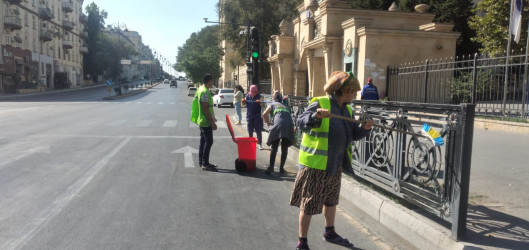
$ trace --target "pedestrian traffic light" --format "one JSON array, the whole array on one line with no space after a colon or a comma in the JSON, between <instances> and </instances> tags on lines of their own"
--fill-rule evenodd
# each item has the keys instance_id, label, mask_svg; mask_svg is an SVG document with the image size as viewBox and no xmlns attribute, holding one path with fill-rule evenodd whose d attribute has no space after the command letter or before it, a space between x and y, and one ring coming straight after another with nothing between
<instances>
[{"instance_id":1,"label":"pedestrian traffic light","mask_svg":"<svg viewBox=\"0 0 529 250\"><path fill-rule=\"evenodd\" d=\"M253 61L255 61L259 59L260 55L260 42L258 29L256 27L252 27L251 32L251 57Z\"/></svg>"}]
</instances>

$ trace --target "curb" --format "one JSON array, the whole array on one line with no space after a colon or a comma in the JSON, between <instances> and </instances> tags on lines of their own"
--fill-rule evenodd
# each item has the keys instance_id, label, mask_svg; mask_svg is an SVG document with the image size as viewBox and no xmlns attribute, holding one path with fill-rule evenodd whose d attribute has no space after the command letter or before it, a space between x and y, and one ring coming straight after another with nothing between
<instances>
[{"instance_id":1,"label":"curb","mask_svg":"<svg viewBox=\"0 0 529 250\"><path fill-rule=\"evenodd\" d=\"M134 95L144 92L158 85L159 84L155 84L148 87L138 90L133 91L131 92L127 92L126 94L110 96L106 97L103 97L102 100L113 100L120 99Z\"/></svg>"},{"instance_id":2,"label":"curb","mask_svg":"<svg viewBox=\"0 0 529 250\"><path fill-rule=\"evenodd\" d=\"M390 199L382 195L359 183L351 177L346 175L342 175L342 180L341 197L347 200L380 223L382 225L399 236L408 241L419 249L463 249L469 246L461 242L457 242L450 238L450 231L442 226L421 215L410 210L396 203Z\"/></svg>"}]
</instances>

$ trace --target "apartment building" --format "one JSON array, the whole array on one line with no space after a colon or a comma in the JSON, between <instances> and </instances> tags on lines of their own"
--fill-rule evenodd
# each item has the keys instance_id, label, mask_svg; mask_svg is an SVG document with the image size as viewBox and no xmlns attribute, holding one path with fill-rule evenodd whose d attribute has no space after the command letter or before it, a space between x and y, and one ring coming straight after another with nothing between
<instances>
[{"instance_id":1,"label":"apartment building","mask_svg":"<svg viewBox=\"0 0 529 250\"><path fill-rule=\"evenodd\" d=\"M88 17L82 13L83 0L0 0L0 7L0 32L1 36L0 45L0 93L20 93L28 89L63 88L74 88L83 85L83 72L82 67L83 55L89 52L83 41L88 37L84 29Z\"/></svg>"}]
</instances>

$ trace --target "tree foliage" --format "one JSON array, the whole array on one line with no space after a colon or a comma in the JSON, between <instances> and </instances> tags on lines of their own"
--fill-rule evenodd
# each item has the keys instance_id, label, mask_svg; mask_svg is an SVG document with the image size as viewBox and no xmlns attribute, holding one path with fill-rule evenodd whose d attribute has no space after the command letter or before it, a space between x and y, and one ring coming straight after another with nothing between
<instances>
[{"instance_id":1,"label":"tree foliage","mask_svg":"<svg viewBox=\"0 0 529 250\"><path fill-rule=\"evenodd\" d=\"M223 52L219 45L219 26L208 26L196 33L192 33L183 46L178 48L177 62L175 66L176 71L185 72L187 77L192 79L193 82L201 82L203 74L207 73L211 74L215 79L219 78L222 72L219 63L220 59L222 58Z\"/></svg>"},{"instance_id":2,"label":"tree foliage","mask_svg":"<svg viewBox=\"0 0 529 250\"><path fill-rule=\"evenodd\" d=\"M222 38L233 44L237 56L232 56L229 63L234 67L246 61L247 53L246 40L246 35L241 35L241 31L245 29L244 27L248 25L257 27L259 31L261 43L260 75L270 75L269 66L263 56L268 54L268 41L272 35L279 35L279 25L283 19L290 21L297 13L297 6L304 2L301 0L230 0L224 2L219 8L220 14L224 19L221 34Z\"/></svg>"},{"instance_id":3,"label":"tree foliage","mask_svg":"<svg viewBox=\"0 0 529 250\"><path fill-rule=\"evenodd\" d=\"M85 30L88 34L88 38L86 41L88 49L90 53L86 54L83 58L83 70L86 74L90 74L93 78L106 72L106 76L116 80L122 71L122 67L120 63L121 58L130 58L130 56L136 53L134 48L129 44L123 41L119 41L117 37L109 37L104 32L105 20L109 14L105 11L100 9L95 3L91 3L86 8L88 22L85 26Z\"/></svg>"},{"instance_id":4,"label":"tree foliage","mask_svg":"<svg viewBox=\"0 0 529 250\"><path fill-rule=\"evenodd\" d=\"M484 13L484 15L476 15L471 18L469 22L470 27L476 32L476 36L471 40L481 43L483 47L480 51L495 56L505 54L505 52L507 45L510 9L510 0L483 0L478 5L475 10L478 13ZM520 51L524 49L526 44L527 30L526 26L529 20L527 4L525 4L522 13L522 29L520 43L511 42L511 49L515 51Z\"/></svg>"},{"instance_id":5,"label":"tree foliage","mask_svg":"<svg viewBox=\"0 0 529 250\"><path fill-rule=\"evenodd\" d=\"M453 30L461 34L457 41L456 53L458 56L465 55L469 55L478 52L481 46L478 42L472 40L476 33L469 25L468 21L474 14L472 10L474 4L472 0L436 0L432 2L433 6L433 10L436 15L434 21L444 23L453 23L454 27Z\"/></svg>"}]
</instances>

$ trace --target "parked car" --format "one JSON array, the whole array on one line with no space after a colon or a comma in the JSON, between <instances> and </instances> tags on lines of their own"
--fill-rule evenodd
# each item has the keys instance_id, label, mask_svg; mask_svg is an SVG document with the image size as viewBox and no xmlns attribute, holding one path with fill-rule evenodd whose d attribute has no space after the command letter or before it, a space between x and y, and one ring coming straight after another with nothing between
<instances>
[{"instance_id":1,"label":"parked car","mask_svg":"<svg viewBox=\"0 0 529 250\"><path fill-rule=\"evenodd\" d=\"M228 105L232 107L233 107L234 91L233 89L219 89L217 94L213 97L213 104L219 107L222 105Z\"/></svg>"},{"instance_id":2,"label":"parked car","mask_svg":"<svg viewBox=\"0 0 529 250\"><path fill-rule=\"evenodd\" d=\"M192 96L196 94L197 88L195 87L191 87L189 88L188 89L188 96Z\"/></svg>"},{"instance_id":3,"label":"parked car","mask_svg":"<svg viewBox=\"0 0 529 250\"><path fill-rule=\"evenodd\" d=\"M177 87L177 80L174 79L170 81L170 87L174 86Z\"/></svg>"}]
</instances>

